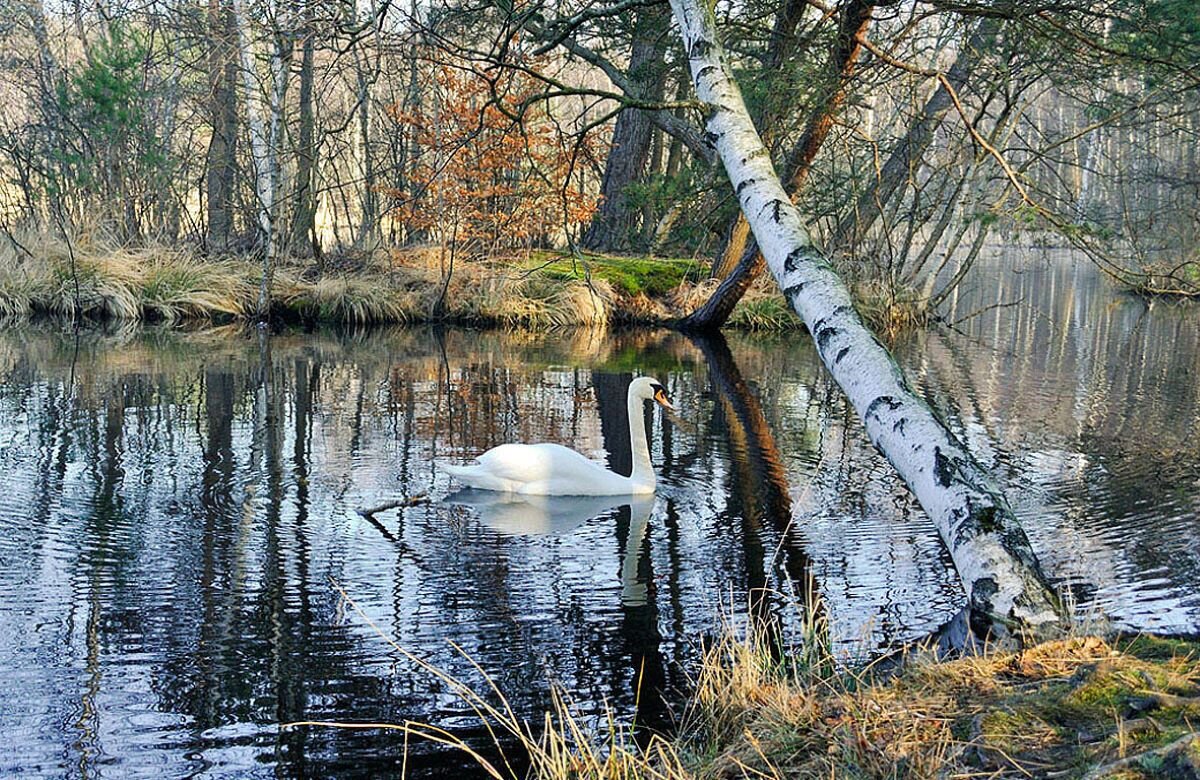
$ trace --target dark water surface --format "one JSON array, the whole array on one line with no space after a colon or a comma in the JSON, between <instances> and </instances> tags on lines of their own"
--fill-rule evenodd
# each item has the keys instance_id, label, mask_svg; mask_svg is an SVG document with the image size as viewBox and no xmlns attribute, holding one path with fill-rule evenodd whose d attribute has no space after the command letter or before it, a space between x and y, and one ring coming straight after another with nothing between
<instances>
[{"instance_id":1,"label":"dark water surface","mask_svg":"<svg viewBox=\"0 0 1200 780\"><path fill-rule=\"evenodd\" d=\"M49 326L0 329L0 776L139 777L370 776L399 772L405 741L395 732L276 728L290 720L427 721L481 740L478 722L463 702L389 647L338 595L336 582L387 635L418 656L483 686L455 643L494 678L519 713L537 719L552 681L566 689L582 714L634 716L651 727L669 722L662 698L686 687L685 669L726 614L775 613L785 628L797 624L810 571L840 650L857 656L922 636L956 613L964 598L935 532L879 456L818 364L807 338L734 336L724 343L696 343L668 333L521 335L422 330L260 335L232 329L187 333L142 329L71 332ZM997 259L950 303L949 320L1003 303L944 332L916 335L896 347L914 383L1003 481L1046 566L1078 597L1081 612L1099 608L1122 626L1168 632L1200 631L1200 311L1119 297L1089 269L1028 256ZM662 478L654 500L619 507L604 501L509 503L468 496L473 507L430 504L363 518L355 510L403 495L451 491L431 459L472 455L506 441L555 440L629 469L624 386L641 372L663 379L681 412L679 424L652 423L652 450ZM409 748L409 774L456 776L461 757L415 741Z\"/></svg>"}]
</instances>

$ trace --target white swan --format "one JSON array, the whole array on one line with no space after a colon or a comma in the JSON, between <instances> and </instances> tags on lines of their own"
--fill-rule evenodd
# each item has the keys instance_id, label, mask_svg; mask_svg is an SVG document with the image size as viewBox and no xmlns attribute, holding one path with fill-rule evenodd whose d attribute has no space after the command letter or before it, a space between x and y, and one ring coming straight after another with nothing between
<instances>
[{"instance_id":1,"label":"white swan","mask_svg":"<svg viewBox=\"0 0 1200 780\"><path fill-rule=\"evenodd\" d=\"M460 466L436 462L438 468L467 485L478 489L536 495L629 495L654 493L656 476L651 462L643 415L643 402L653 400L669 410L673 410L662 385L650 377L639 377L629 385L627 400L633 467L630 477L621 476L569 448L554 444L503 444L477 457L477 465Z\"/></svg>"}]
</instances>

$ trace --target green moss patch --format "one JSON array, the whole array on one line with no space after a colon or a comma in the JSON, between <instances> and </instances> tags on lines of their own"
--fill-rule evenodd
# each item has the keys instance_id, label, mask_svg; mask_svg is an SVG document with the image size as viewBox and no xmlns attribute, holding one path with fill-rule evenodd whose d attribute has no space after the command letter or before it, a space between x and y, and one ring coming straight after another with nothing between
<instances>
[{"instance_id":1,"label":"green moss patch","mask_svg":"<svg viewBox=\"0 0 1200 780\"><path fill-rule=\"evenodd\" d=\"M552 278L578 280L597 278L606 281L617 291L629 296L644 295L650 297L660 297L668 294L685 281L698 281L708 274L708 263L688 258L665 258L638 256L618 256L585 254L578 257L554 253L540 252L530 256L529 267Z\"/></svg>"}]
</instances>

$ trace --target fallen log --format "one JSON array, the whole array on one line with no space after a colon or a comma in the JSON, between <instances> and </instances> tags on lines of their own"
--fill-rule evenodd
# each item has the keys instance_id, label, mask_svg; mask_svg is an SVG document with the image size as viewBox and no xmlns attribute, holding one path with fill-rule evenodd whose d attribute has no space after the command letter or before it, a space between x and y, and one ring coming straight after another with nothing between
<instances>
[{"instance_id":1,"label":"fallen log","mask_svg":"<svg viewBox=\"0 0 1200 780\"><path fill-rule=\"evenodd\" d=\"M797 207L789 199L771 163L770 156L752 122L720 44L711 7L699 0L670 0L689 61L695 91L706 112L706 137L721 159L743 211L771 271L789 303L806 324L820 358L860 416L872 443L892 464L936 526L967 592L973 630L998 639L1053 636L1067 623L1062 605L1041 569L1027 537L1002 494L993 485L988 474L925 402L912 391L896 362L858 315L847 288L809 236Z\"/></svg>"}]
</instances>

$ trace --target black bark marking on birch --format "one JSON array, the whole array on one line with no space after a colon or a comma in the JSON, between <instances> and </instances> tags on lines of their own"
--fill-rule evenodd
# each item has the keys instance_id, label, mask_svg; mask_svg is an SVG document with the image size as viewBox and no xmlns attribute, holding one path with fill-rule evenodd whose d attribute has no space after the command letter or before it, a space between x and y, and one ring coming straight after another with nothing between
<instances>
[{"instance_id":1,"label":"black bark marking on birch","mask_svg":"<svg viewBox=\"0 0 1200 780\"><path fill-rule=\"evenodd\" d=\"M706 131L703 136L706 145L711 148L715 149L720 138L719 134L710 131Z\"/></svg>"},{"instance_id":2,"label":"black bark marking on birch","mask_svg":"<svg viewBox=\"0 0 1200 780\"><path fill-rule=\"evenodd\" d=\"M934 454L934 474L940 487L948 487L953 483L957 470L957 464L954 459L944 454L940 447L935 447Z\"/></svg>"},{"instance_id":3,"label":"black bark marking on birch","mask_svg":"<svg viewBox=\"0 0 1200 780\"><path fill-rule=\"evenodd\" d=\"M799 247L788 254L785 260L784 267L786 272L791 273L796 271L798 267L797 262L807 254L805 247ZM785 291L785 293L792 289L796 289L797 292L802 291L808 282L802 282Z\"/></svg>"},{"instance_id":4,"label":"black bark marking on birch","mask_svg":"<svg viewBox=\"0 0 1200 780\"><path fill-rule=\"evenodd\" d=\"M981 515L988 507L979 508L969 495L965 499L965 508L956 509L952 516L954 522L956 547L965 541L982 535L984 531L980 525Z\"/></svg>"},{"instance_id":5,"label":"black bark marking on birch","mask_svg":"<svg viewBox=\"0 0 1200 780\"><path fill-rule=\"evenodd\" d=\"M824 329L831 328L834 326L827 326L826 323L839 317L849 311L853 311L852 307L845 305L840 305L827 315L816 322L812 332L819 337L819 333ZM834 333L839 332L835 328ZM823 347L823 344L819 345Z\"/></svg>"},{"instance_id":6,"label":"black bark marking on birch","mask_svg":"<svg viewBox=\"0 0 1200 780\"><path fill-rule=\"evenodd\" d=\"M873 400L868 406L863 416L865 419L873 416L877 417L881 406L886 406L889 411L894 411L903 405L893 397L889 395L881 395Z\"/></svg>"},{"instance_id":7,"label":"black bark marking on birch","mask_svg":"<svg viewBox=\"0 0 1200 780\"><path fill-rule=\"evenodd\" d=\"M698 82L701 78L705 78L710 71L716 71L719 69L714 65L707 65L698 70L695 77Z\"/></svg>"},{"instance_id":8,"label":"black bark marking on birch","mask_svg":"<svg viewBox=\"0 0 1200 780\"><path fill-rule=\"evenodd\" d=\"M772 209L771 215L771 219L778 224L781 219L781 210L784 204L783 200L777 198L769 201L761 208L759 212L760 214L768 209Z\"/></svg>"},{"instance_id":9,"label":"black bark marking on birch","mask_svg":"<svg viewBox=\"0 0 1200 780\"><path fill-rule=\"evenodd\" d=\"M964 527L969 516L969 511L961 507L956 507L950 511L950 524L951 538L955 550L963 542Z\"/></svg>"},{"instance_id":10,"label":"black bark marking on birch","mask_svg":"<svg viewBox=\"0 0 1200 780\"><path fill-rule=\"evenodd\" d=\"M903 435L904 433L907 422L907 418L901 417L893 426L893 432Z\"/></svg>"},{"instance_id":11,"label":"black bark marking on birch","mask_svg":"<svg viewBox=\"0 0 1200 780\"><path fill-rule=\"evenodd\" d=\"M789 298L789 299L799 295L804 290L808 283L809 282L799 282L799 283L789 286L783 290L785 297ZM793 268L788 270L793 272L797 269Z\"/></svg>"},{"instance_id":12,"label":"black bark marking on birch","mask_svg":"<svg viewBox=\"0 0 1200 780\"><path fill-rule=\"evenodd\" d=\"M693 41L689 51L689 59L705 59L712 50L713 44L704 38L700 37Z\"/></svg>"},{"instance_id":13,"label":"black bark marking on birch","mask_svg":"<svg viewBox=\"0 0 1200 780\"><path fill-rule=\"evenodd\" d=\"M819 351L824 352L828 342L840 332L839 329L833 326L818 327L815 335Z\"/></svg>"},{"instance_id":14,"label":"black bark marking on birch","mask_svg":"<svg viewBox=\"0 0 1200 780\"><path fill-rule=\"evenodd\" d=\"M1004 524L1000 517L1000 513L995 506L984 506L973 513L973 519L975 527L982 533L994 533L1004 530Z\"/></svg>"},{"instance_id":15,"label":"black bark marking on birch","mask_svg":"<svg viewBox=\"0 0 1200 780\"><path fill-rule=\"evenodd\" d=\"M843 347L838 353L834 360L835 365L840 363L849 353L852 349L849 347Z\"/></svg>"},{"instance_id":16,"label":"black bark marking on birch","mask_svg":"<svg viewBox=\"0 0 1200 780\"><path fill-rule=\"evenodd\" d=\"M742 191L747 187L752 185L757 182L757 178L751 177L740 182L735 189L735 194L740 198Z\"/></svg>"},{"instance_id":17,"label":"black bark marking on birch","mask_svg":"<svg viewBox=\"0 0 1200 780\"><path fill-rule=\"evenodd\" d=\"M972 583L970 595L971 609L971 621L972 629L980 636L987 636L993 627L993 622L990 615L992 608L992 598L1000 591L994 577L983 577Z\"/></svg>"}]
</instances>

